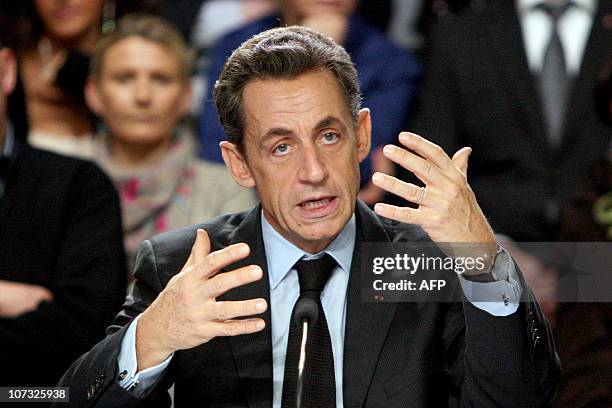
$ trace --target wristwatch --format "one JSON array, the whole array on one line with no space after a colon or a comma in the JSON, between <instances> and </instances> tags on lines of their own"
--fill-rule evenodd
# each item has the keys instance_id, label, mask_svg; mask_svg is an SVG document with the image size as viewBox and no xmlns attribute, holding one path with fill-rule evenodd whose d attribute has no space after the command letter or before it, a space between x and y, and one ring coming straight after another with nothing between
<instances>
[{"instance_id":1,"label":"wristwatch","mask_svg":"<svg viewBox=\"0 0 612 408\"><path fill-rule=\"evenodd\" d=\"M497 248L495 253L492 256L491 262L489 266L489 270L485 272L490 274L494 281L508 280L509 271L507 265L508 255L500 244L496 243Z\"/></svg>"},{"instance_id":2,"label":"wristwatch","mask_svg":"<svg viewBox=\"0 0 612 408\"><path fill-rule=\"evenodd\" d=\"M491 262L487 270L474 275L465 275L465 279L477 282L492 282L505 280L508 281L509 274L508 261L509 257L507 253L499 243L496 243L496 249L495 253L491 255Z\"/></svg>"}]
</instances>

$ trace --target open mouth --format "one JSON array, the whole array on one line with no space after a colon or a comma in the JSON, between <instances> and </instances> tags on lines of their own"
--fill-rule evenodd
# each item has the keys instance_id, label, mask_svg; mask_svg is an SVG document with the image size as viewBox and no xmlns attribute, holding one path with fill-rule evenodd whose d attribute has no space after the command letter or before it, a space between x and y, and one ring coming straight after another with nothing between
<instances>
[{"instance_id":1,"label":"open mouth","mask_svg":"<svg viewBox=\"0 0 612 408\"><path fill-rule=\"evenodd\" d=\"M337 207L338 200L337 197L331 196L325 196L327 197L322 197L311 200L307 200L300 203L298 207L302 215L308 218L319 218L328 215L334 211Z\"/></svg>"},{"instance_id":2,"label":"open mouth","mask_svg":"<svg viewBox=\"0 0 612 408\"><path fill-rule=\"evenodd\" d=\"M326 197L319 199L306 201L300 204L300 206L306 209L314 209L322 207L330 203L330 201L334 198L332 197Z\"/></svg>"}]
</instances>

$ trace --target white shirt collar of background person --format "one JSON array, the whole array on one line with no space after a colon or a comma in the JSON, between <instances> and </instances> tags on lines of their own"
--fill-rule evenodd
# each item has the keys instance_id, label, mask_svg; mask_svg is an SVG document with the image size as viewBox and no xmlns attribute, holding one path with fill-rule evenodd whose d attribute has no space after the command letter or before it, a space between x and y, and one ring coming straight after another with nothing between
<instances>
[{"instance_id":1,"label":"white shirt collar of background person","mask_svg":"<svg viewBox=\"0 0 612 408\"><path fill-rule=\"evenodd\" d=\"M571 0L572 5L561 17L558 24L559 35L563 46L565 59L568 73L573 76L579 73L584 52L597 8L597 0ZM552 26L550 18L545 11L539 8L539 4L546 3L542 0L516 0L518 14L521 22L524 46L530 71L536 73L540 72L543 64L544 54L552 33Z\"/></svg>"}]
</instances>

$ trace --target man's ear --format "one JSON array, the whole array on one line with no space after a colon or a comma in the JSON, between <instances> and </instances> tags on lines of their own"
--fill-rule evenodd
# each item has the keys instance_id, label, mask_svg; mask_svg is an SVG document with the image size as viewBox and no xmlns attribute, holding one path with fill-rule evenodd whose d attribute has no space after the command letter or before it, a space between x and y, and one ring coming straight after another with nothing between
<instances>
[{"instance_id":1,"label":"man's ear","mask_svg":"<svg viewBox=\"0 0 612 408\"><path fill-rule=\"evenodd\" d=\"M363 108L358 112L358 116L357 141L357 150L359 162L362 162L368 155L370 151L371 147L371 119L370 112L368 108Z\"/></svg>"},{"instance_id":2,"label":"man's ear","mask_svg":"<svg viewBox=\"0 0 612 408\"><path fill-rule=\"evenodd\" d=\"M87 80L85 86L85 99L88 106L97 116L103 117L104 111L104 104L101 97L97 80L94 76L90 76Z\"/></svg>"},{"instance_id":3,"label":"man's ear","mask_svg":"<svg viewBox=\"0 0 612 408\"><path fill-rule=\"evenodd\" d=\"M229 169L235 181L240 185L247 188L251 188L255 187L255 181L247 164L246 159L242 153L235 144L223 140L220 144L222 152L222 156L225 163Z\"/></svg>"},{"instance_id":4,"label":"man's ear","mask_svg":"<svg viewBox=\"0 0 612 408\"><path fill-rule=\"evenodd\" d=\"M15 57L13 53L10 49L6 48L0 48L0 85L2 89L2 93L7 96L11 94L16 86L17 74L17 65Z\"/></svg>"}]
</instances>

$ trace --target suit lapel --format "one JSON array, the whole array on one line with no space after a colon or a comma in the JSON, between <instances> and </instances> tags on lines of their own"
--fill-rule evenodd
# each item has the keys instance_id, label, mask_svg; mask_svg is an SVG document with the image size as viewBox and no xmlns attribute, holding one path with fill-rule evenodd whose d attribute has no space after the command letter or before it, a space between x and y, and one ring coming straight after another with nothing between
<instances>
[{"instance_id":1,"label":"suit lapel","mask_svg":"<svg viewBox=\"0 0 612 408\"><path fill-rule=\"evenodd\" d=\"M610 50L610 45L612 42L612 28L607 28L604 23L604 19L612 19L609 0L603 0L599 2L598 7L584 53L579 74L574 84L565 123L563 145L562 152L569 150L573 144L577 142L580 137L579 128L584 125L585 119L585 113L593 103L593 87L597 80L600 70L611 55Z\"/></svg>"},{"instance_id":2,"label":"suit lapel","mask_svg":"<svg viewBox=\"0 0 612 408\"><path fill-rule=\"evenodd\" d=\"M253 408L260 408L269 407L273 395L272 384L273 375L272 358L271 331L271 316L269 308L262 316L266 323L265 329L258 333L242 336L228 337L235 363L249 406ZM230 244L245 242L251 247L251 254L243 260L231 266L228 271L249 265L259 265L263 270L263 278L257 282L236 288L223 296L222 300L244 300L256 298L264 298L270 305L270 293L266 257L262 237L260 214L261 208L258 204L247 216L235 232Z\"/></svg>"},{"instance_id":3,"label":"suit lapel","mask_svg":"<svg viewBox=\"0 0 612 408\"><path fill-rule=\"evenodd\" d=\"M492 3L486 13L486 34L488 38L487 44L490 46L491 64L498 71L499 81L506 89L505 93L510 99L510 105L514 115L521 125L522 130L531 130L527 141L542 153L540 157L548 157L548 146L542 110L534 79L529 70L519 18L513 1L505 0Z\"/></svg>"},{"instance_id":4,"label":"suit lapel","mask_svg":"<svg viewBox=\"0 0 612 408\"><path fill-rule=\"evenodd\" d=\"M364 204L358 201L356 210L357 222L357 234L349 280L347 298L347 311L344 342L343 373L343 396L345 406L358 407L362 406L374 374L378 358L397 308L398 303L366 303L361 301L361 268L360 263L361 244L367 242L391 242L380 221Z\"/></svg>"}]
</instances>

